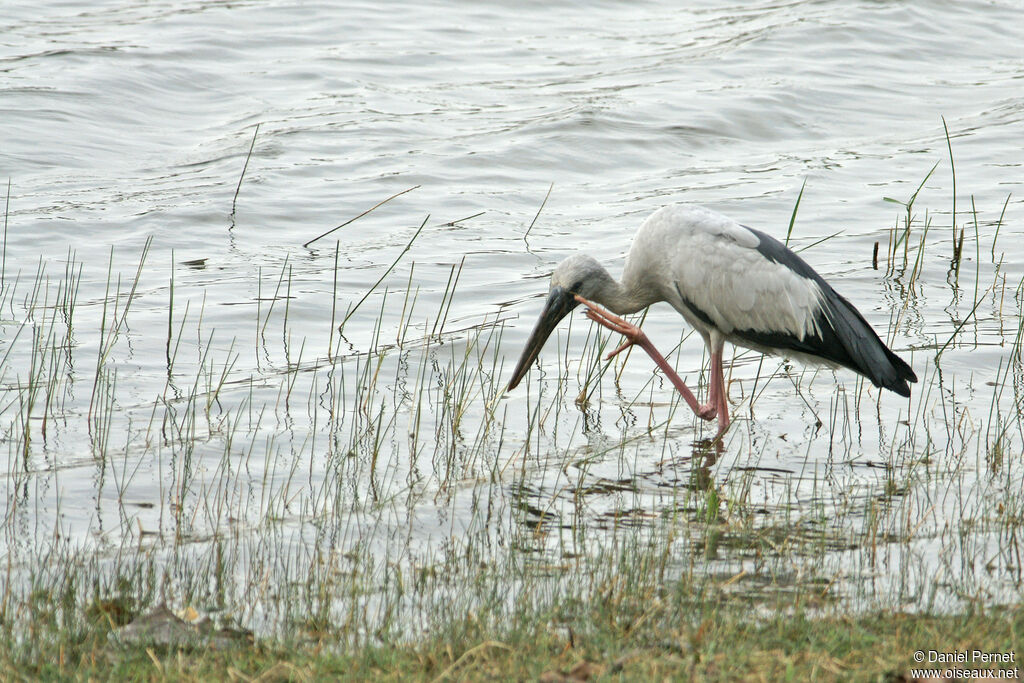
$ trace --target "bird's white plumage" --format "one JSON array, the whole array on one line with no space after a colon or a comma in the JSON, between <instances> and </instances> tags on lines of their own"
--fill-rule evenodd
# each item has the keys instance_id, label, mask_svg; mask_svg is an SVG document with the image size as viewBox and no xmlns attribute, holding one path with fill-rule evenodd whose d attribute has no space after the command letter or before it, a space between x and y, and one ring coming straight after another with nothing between
<instances>
[{"instance_id":1,"label":"bird's white plumage","mask_svg":"<svg viewBox=\"0 0 1024 683\"><path fill-rule=\"evenodd\" d=\"M760 240L757 235L724 215L697 206L671 205L656 211L643 225L636 236L628 256L623 279L626 286L655 290L706 337L713 331L731 339L733 331L742 330L786 334L801 339L816 332L823 293L817 282L802 276L783 264L772 261L758 250ZM689 309L691 305L712 320L713 330Z\"/></svg>"}]
</instances>

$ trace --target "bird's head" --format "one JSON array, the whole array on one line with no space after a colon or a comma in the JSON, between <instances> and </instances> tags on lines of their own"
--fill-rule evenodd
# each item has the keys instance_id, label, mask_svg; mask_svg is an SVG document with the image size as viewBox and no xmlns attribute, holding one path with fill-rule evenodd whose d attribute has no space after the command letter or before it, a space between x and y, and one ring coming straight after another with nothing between
<instances>
[{"instance_id":1,"label":"bird's head","mask_svg":"<svg viewBox=\"0 0 1024 683\"><path fill-rule=\"evenodd\" d=\"M561 289L589 300L599 300L604 289L613 282L611 277L603 266L592 257L586 254L575 254L566 258L556 267L551 276L550 285L550 292Z\"/></svg>"},{"instance_id":2,"label":"bird's head","mask_svg":"<svg viewBox=\"0 0 1024 683\"><path fill-rule=\"evenodd\" d=\"M514 371L507 390L512 390L519 384L557 324L577 306L576 295L600 302L602 291L613 281L606 270L593 258L584 254L576 254L565 259L554 270L551 277L549 293L543 310L529 338L525 349Z\"/></svg>"}]
</instances>

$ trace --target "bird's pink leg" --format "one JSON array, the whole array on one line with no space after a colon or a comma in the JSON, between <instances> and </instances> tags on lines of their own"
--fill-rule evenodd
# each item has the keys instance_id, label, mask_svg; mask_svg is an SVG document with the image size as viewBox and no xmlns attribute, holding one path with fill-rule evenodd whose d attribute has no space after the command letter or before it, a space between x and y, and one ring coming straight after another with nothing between
<instances>
[{"instance_id":1,"label":"bird's pink leg","mask_svg":"<svg viewBox=\"0 0 1024 683\"><path fill-rule=\"evenodd\" d=\"M716 407L719 425L719 435L725 432L729 425L728 400L728 394L725 384L723 366L722 349L720 344L717 350L712 351L711 358L711 396L708 402Z\"/></svg>"},{"instance_id":2,"label":"bird's pink leg","mask_svg":"<svg viewBox=\"0 0 1024 683\"><path fill-rule=\"evenodd\" d=\"M694 413L706 420L714 419L715 415L713 411L708 414L707 406L700 406L696 398L683 381L640 329L590 301L576 295L575 299L589 308L586 312L587 317L610 330L617 332L625 336L627 341L606 356L608 360L635 344L641 347L654 361L670 380Z\"/></svg>"},{"instance_id":3,"label":"bird's pink leg","mask_svg":"<svg viewBox=\"0 0 1024 683\"><path fill-rule=\"evenodd\" d=\"M698 415L704 419L709 420L714 419L719 413L720 404L719 395L721 392L716 371L716 359L720 359L720 355L712 351L711 356L708 400L706 404L699 406Z\"/></svg>"}]
</instances>

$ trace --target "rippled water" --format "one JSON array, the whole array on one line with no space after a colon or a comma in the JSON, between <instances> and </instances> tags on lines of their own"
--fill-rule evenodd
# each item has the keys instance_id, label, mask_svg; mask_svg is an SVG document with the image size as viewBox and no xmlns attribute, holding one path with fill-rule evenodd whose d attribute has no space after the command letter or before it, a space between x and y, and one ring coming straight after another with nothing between
<instances>
[{"instance_id":1,"label":"rippled water","mask_svg":"<svg viewBox=\"0 0 1024 683\"><path fill-rule=\"evenodd\" d=\"M159 452L176 459L184 436L201 442L198 469L214 477L234 419L259 460L287 456L273 477L301 471L308 488L288 488L290 503L313 510L333 437L322 421L324 374L349 368L339 387L362 385L363 355L386 339L401 339L407 289L417 298L410 340L436 332L435 312L446 309L441 352L393 357L380 383L391 388L458 357L480 327L503 321L493 382L506 378L539 311L549 271L565 255L584 248L618 271L634 230L650 212L671 201L699 202L782 238L804 182L792 244L884 334L893 323L892 343L925 380L914 400L866 397L850 372L770 376L780 361L745 353L732 372L738 424L710 476L723 483L755 468L757 495L773 506L809 472L832 472L832 498L878 476L868 465L886 460L904 419L939 414L950 393L978 420L990 411L997 368L1006 368L1020 317L1014 291L1024 272L1021 214L1024 119L1024 21L1014 3L775 2L726 6L716 3L478 3L112 2L4 3L0 40L0 178L11 179L3 274L6 289L0 350L10 355L4 381L8 516L27 528L59 528L77 543L115 546L138 527L166 533L177 508ZM590 453L583 480L640 482L635 496L598 496L583 515L596 530L615 510L654 508L680 483L662 464L690 454L699 433L689 416L669 418L670 386L639 356L627 364L616 391L608 374L586 412L573 412L586 326L578 315L568 353L553 342L523 389L505 398L503 438L489 441L484 461L524 467L517 482L506 476L488 496L532 502L571 517L561 456L527 461L526 423L540 393L561 406L537 450ZM45 428L25 413L24 388L32 376L30 337L42 317L29 300L54 302L71 259L78 285L61 405ZM436 502L449 483L431 446L422 462L392 443L383 488L418 490L410 533L426 546L478 525L472 501ZM918 199L916 220L932 219L920 280L909 288L905 274L886 274L884 252L903 209L883 198L907 199L938 162ZM199 367L225 388L205 413L224 411L194 433L167 437L164 410L212 387L193 387ZM97 447L94 380L97 356L116 369L107 441ZM129 314L114 347L100 341L115 317L108 292L127 292L147 240L152 240ZM950 274L952 183L943 116L956 164L957 225L969 229L960 279ZM681 321L667 306L657 306L644 323L655 344L668 350L680 341ZM875 421L854 438L827 431L838 408L852 401ZM703 346L691 336L673 359L692 384L698 383ZM246 460L247 475L231 478L238 499L256 498L268 475ZM334 326L398 257L425 221L409 251L345 324L341 347ZM301 368L302 410L283 411L281 377ZM971 438L929 433L919 452L951 453ZM461 424L471 436L485 420L487 397L473 394ZM417 187L309 247L302 244L394 194ZM929 393L935 350L960 330L944 357L945 385ZM108 447L125 465L113 486L95 456ZM998 302L975 308L975 274L980 288L1008 281ZM178 368L168 367L168 311L181 340ZM936 529L959 512L941 506L922 513ZM614 445L666 420L641 447ZM16 436L27 419L39 433L29 445ZM567 363L571 386L553 385L554 370ZM386 549L392 534L379 527L366 534ZM883 267L871 268L874 243L881 243ZM1014 594L1016 584L1004 581L993 600ZM351 475L373 480L377 462ZM343 415L361 408L333 398ZM165 446L151 447L162 420ZM994 226L1009 195L996 246ZM404 425L410 405L394 398ZM464 459L466 482L481 475Z\"/></svg>"}]
</instances>

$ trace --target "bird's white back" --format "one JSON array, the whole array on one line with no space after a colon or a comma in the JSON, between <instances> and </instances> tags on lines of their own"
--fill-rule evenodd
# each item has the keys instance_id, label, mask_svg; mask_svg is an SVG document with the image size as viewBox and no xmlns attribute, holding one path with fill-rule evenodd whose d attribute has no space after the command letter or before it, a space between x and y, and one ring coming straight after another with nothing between
<instances>
[{"instance_id":1,"label":"bird's white back","mask_svg":"<svg viewBox=\"0 0 1024 683\"><path fill-rule=\"evenodd\" d=\"M814 280L799 274L785 265L766 258L758 249L761 240L756 234L726 216L702 207L679 204L665 207L652 214L637 233L628 256L623 278L624 284L656 290L660 298L668 302L705 336L712 331L699 318L695 321L691 306L709 318L717 330L731 340L732 331L741 330L787 334L801 339L816 331L816 318L821 309L822 289Z\"/></svg>"}]
</instances>

